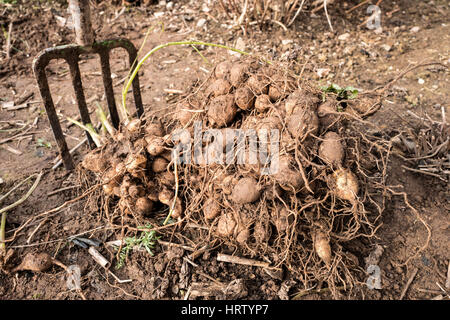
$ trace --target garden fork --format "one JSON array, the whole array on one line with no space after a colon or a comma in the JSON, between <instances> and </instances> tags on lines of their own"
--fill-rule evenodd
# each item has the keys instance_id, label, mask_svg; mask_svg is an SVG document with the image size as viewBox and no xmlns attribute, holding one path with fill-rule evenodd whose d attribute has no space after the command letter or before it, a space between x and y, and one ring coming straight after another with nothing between
<instances>
[{"instance_id":1,"label":"garden fork","mask_svg":"<svg viewBox=\"0 0 450 320\"><path fill-rule=\"evenodd\" d=\"M95 38L90 19L90 10L88 0L69 0L69 6L75 28L77 44L64 45L46 49L39 53L33 62L33 70L39 89L40 93L55 139L58 146L61 158L66 169L70 170L74 168L74 163L63 134L51 95L45 70L50 61L54 59L64 59L69 65L72 83L80 113L81 121L85 124L91 123L82 84L80 71L79 67L80 55L91 53L99 54L101 66L104 89L112 124L117 129L119 126L120 121L116 106L111 76L111 72L109 58L109 54L112 49L121 47L127 50L129 58L130 65L134 66L137 56L137 51L134 45L129 40L121 38L102 41L95 41ZM135 104L138 118L143 114L143 108L138 76L136 75L132 84ZM86 132L88 141L91 148L95 146L88 132Z\"/></svg>"}]
</instances>

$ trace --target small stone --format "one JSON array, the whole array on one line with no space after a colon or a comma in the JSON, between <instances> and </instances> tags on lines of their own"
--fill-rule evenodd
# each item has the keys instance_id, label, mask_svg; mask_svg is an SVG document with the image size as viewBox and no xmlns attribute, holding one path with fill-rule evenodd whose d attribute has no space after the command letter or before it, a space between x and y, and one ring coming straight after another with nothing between
<instances>
[{"instance_id":1,"label":"small stone","mask_svg":"<svg viewBox=\"0 0 450 320\"><path fill-rule=\"evenodd\" d=\"M381 34L383 31L384 30L380 27L377 28L373 31L377 34Z\"/></svg>"},{"instance_id":2,"label":"small stone","mask_svg":"<svg viewBox=\"0 0 450 320\"><path fill-rule=\"evenodd\" d=\"M383 44L382 46L381 44L381 48L385 50L387 52L389 52L392 48L391 46L387 44Z\"/></svg>"},{"instance_id":3,"label":"small stone","mask_svg":"<svg viewBox=\"0 0 450 320\"><path fill-rule=\"evenodd\" d=\"M345 41L349 39L350 35L349 33L343 33L345 34L341 34L338 38L338 40L343 41Z\"/></svg>"},{"instance_id":4,"label":"small stone","mask_svg":"<svg viewBox=\"0 0 450 320\"><path fill-rule=\"evenodd\" d=\"M418 100L417 96L411 95L407 95L405 98L407 102L411 104L412 105L416 105L418 104Z\"/></svg>"},{"instance_id":5,"label":"small stone","mask_svg":"<svg viewBox=\"0 0 450 320\"><path fill-rule=\"evenodd\" d=\"M207 21L205 21L207 20L203 18L199 20L197 24L197 27L201 28L202 27L206 24Z\"/></svg>"},{"instance_id":6,"label":"small stone","mask_svg":"<svg viewBox=\"0 0 450 320\"><path fill-rule=\"evenodd\" d=\"M202 7L202 11L207 13L211 11L211 9L205 4L207 3L203 3Z\"/></svg>"},{"instance_id":7,"label":"small stone","mask_svg":"<svg viewBox=\"0 0 450 320\"><path fill-rule=\"evenodd\" d=\"M327 60L327 56L324 54L320 54L319 53L318 58L320 62L325 62Z\"/></svg>"},{"instance_id":8,"label":"small stone","mask_svg":"<svg viewBox=\"0 0 450 320\"><path fill-rule=\"evenodd\" d=\"M331 70L328 68L319 68L316 72L320 79L321 78L327 76Z\"/></svg>"},{"instance_id":9,"label":"small stone","mask_svg":"<svg viewBox=\"0 0 450 320\"><path fill-rule=\"evenodd\" d=\"M421 78L419 78L418 81L418 83L422 85L423 84L425 83L425 80Z\"/></svg>"},{"instance_id":10,"label":"small stone","mask_svg":"<svg viewBox=\"0 0 450 320\"><path fill-rule=\"evenodd\" d=\"M233 46L237 49L243 51L245 51L245 43L244 41L240 36L237 40L235 45ZM237 56L235 57L240 57L241 55L240 53L232 51L229 51L229 54L232 55Z\"/></svg>"},{"instance_id":11,"label":"small stone","mask_svg":"<svg viewBox=\"0 0 450 320\"><path fill-rule=\"evenodd\" d=\"M420 29L420 27L416 26L410 29L410 32L415 33L417 33Z\"/></svg>"}]
</instances>

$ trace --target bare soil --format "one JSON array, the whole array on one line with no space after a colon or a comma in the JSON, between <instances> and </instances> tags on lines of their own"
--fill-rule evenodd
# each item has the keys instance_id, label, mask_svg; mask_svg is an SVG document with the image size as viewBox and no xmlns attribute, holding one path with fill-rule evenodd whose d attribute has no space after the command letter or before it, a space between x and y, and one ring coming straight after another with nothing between
<instances>
[{"instance_id":1,"label":"bare soil","mask_svg":"<svg viewBox=\"0 0 450 320\"><path fill-rule=\"evenodd\" d=\"M20 123L30 123L23 131L0 131L0 141L21 134L10 141L0 143L0 194L4 193L24 178L43 169L47 170L35 192L20 206L8 213L6 228L7 248L15 250L5 267L18 265L27 252L45 251L66 265L77 264L81 267L81 287L86 299L182 299L190 283L201 283L207 288L219 283L226 286L232 281L239 279L236 290L203 298L283 299L287 290L290 299L307 288L300 287L287 273L280 278L260 268L217 262L217 252L233 254L233 248L210 248L190 262L185 259L192 252L176 246L158 245L153 256L144 251L133 251L122 269L110 269L121 279L133 279L121 285L94 262L86 250L69 241L70 237L79 234L105 242L121 238L124 230L110 228L102 218L102 203L97 203L95 192L54 212L47 211L83 194L86 190L79 185L78 171L68 173L61 167L56 170L49 170L58 154L31 69L32 60L41 49L74 41L73 31L58 22L58 17L69 18L66 6L53 3L51 9L48 5L0 7L0 24L6 29L13 20L11 57L8 61L2 51L0 70L0 103L14 101L18 103L31 93L27 107L12 111L0 109L1 129L20 128ZM162 42L191 39L234 45L239 37L244 41L246 50L262 54L270 59L293 63L296 72L320 85L328 81L343 86L351 85L364 91L387 84L409 66L426 62L442 63L415 69L401 77L390 89L381 109L370 120L376 127L373 131L394 136L399 133L416 132L424 125L418 117L442 122L442 108L450 119L448 66L450 62L449 4L445 1L405 1L381 2L383 32L379 34L360 25L367 17L364 6L350 13L344 13L355 3L328 8L335 32L331 32L323 14L303 12L287 32L276 24L262 27L251 26L245 30L229 29L210 14L203 12L196 2L178 1L170 8L160 5L130 7L120 14L122 7L109 5L100 1L92 10L97 40L118 37L128 38L139 48L143 43L148 29L154 27L142 48L143 54ZM403 299L431 299L444 293L445 284L449 262L450 210L449 181L404 169L410 164L392 155L388 171L388 184L407 194L410 203L431 229L431 238L425 250L403 265L427 241L428 231L400 196L389 199L382 217L382 225L374 238L354 240L346 244L346 249L354 255L360 268L365 271L365 259L379 244L385 249L378 264L381 271L382 289L373 291L366 286L364 276L355 288L342 288L337 298L325 290L302 295L300 299L399 299L411 275L416 274ZM157 52L145 65L139 75L145 110L161 110L176 100L178 94L168 93L163 89L184 90L196 80L205 80L214 63L228 58L228 53L219 49L199 48L211 64L206 63L191 47L172 47ZM0 271L0 296L4 299L81 299L80 294L66 289L66 271L57 266L43 273ZM76 117L78 113L67 65L60 59L48 67L49 82L70 149L85 137L82 131L65 120L67 116ZM95 114L96 102L106 105L101 82L100 65L97 57L88 55L80 66L89 109ZM116 101L120 101L120 93L129 68L125 52L118 50L111 55L111 62ZM196 243L186 243L183 237L175 234L163 241L183 244L197 250ZM26 185L2 203L2 207L19 199L30 185ZM103 246L100 251L114 266L115 252ZM84 145L73 155L78 163L88 149ZM207 20L205 27L196 26L201 17ZM317 74L319 69L328 69L322 77ZM74 187L55 193L51 192L66 187ZM349 34L345 40L340 40L345 33ZM164 31L160 27L160 22L164 22ZM2 36L0 45L6 45ZM16 152L3 148L12 147Z\"/></svg>"}]
</instances>

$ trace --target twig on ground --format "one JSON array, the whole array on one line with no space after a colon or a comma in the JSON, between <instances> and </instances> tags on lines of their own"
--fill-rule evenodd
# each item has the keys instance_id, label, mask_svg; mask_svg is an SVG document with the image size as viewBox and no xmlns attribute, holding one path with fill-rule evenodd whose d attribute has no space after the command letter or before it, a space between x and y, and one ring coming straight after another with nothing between
<instances>
[{"instance_id":1,"label":"twig on ground","mask_svg":"<svg viewBox=\"0 0 450 320\"><path fill-rule=\"evenodd\" d=\"M272 22L276 24L277 24L282 27L282 29L286 32L288 31L287 27L282 23L279 21L271 19Z\"/></svg>"},{"instance_id":2,"label":"twig on ground","mask_svg":"<svg viewBox=\"0 0 450 320\"><path fill-rule=\"evenodd\" d=\"M39 183L41 178L43 174L42 170L37 176L36 180L32 186L24 196L17 201L12 204L0 209L1 218L0 233L0 255L4 254L6 249L5 242L5 233L6 221L7 211L8 211L22 204L34 191ZM25 180L27 180L31 177L35 176L37 174L32 175Z\"/></svg>"},{"instance_id":3,"label":"twig on ground","mask_svg":"<svg viewBox=\"0 0 450 320\"><path fill-rule=\"evenodd\" d=\"M270 263L240 257L236 256L232 256L225 254L221 254L220 252L217 256L217 261L231 263L245 265L254 266L258 267L269 268Z\"/></svg>"},{"instance_id":4,"label":"twig on ground","mask_svg":"<svg viewBox=\"0 0 450 320\"><path fill-rule=\"evenodd\" d=\"M166 89L163 89L164 92L170 94L183 94L183 91L182 90L174 89L164 88Z\"/></svg>"},{"instance_id":5,"label":"twig on ground","mask_svg":"<svg viewBox=\"0 0 450 320\"><path fill-rule=\"evenodd\" d=\"M427 232L427 238L424 245L418 249L416 253L412 256L407 259L404 263L400 264L395 263L396 266L406 266L411 260L415 258L422 252L427 248L431 240L431 229L424 219L421 216L417 210L409 203L407 194L404 192L397 192L389 188L387 188L388 191L397 196L402 196L406 205L413 211L416 217L423 225L426 228Z\"/></svg>"},{"instance_id":6,"label":"twig on ground","mask_svg":"<svg viewBox=\"0 0 450 320\"><path fill-rule=\"evenodd\" d=\"M11 37L13 24L12 20L9 24L8 28L8 32L7 36L5 49L6 53L6 59L9 60L10 58L11 41Z\"/></svg>"},{"instance_id":7,"label":"twig on ground","mask_svg":"<svg viewBox=\"0 0 450 320\"><path fill-rule=\"evenodd\" d=\"M51 196L60 192L73 189L76 188L81 187L81 185L73 185L75 186L70 186L61 188L48 193L47 192L47 196Z\"/></svg>"},{"instance_id":8,"label":"twig on ground","mask_svg":"<svg viewBox=\"0 0 450 320\"><path fill-rule=\"evenodd\" d=\"M447 277L445 287L448 289L450 289L450 262L449 260L448 266Z\"/></svg>"},{"instance_id":9,"label":"twig on ground","mask_svg":"<svg viewBox=\"0 0 450 320\"><path fill-rule=\"evenodd\" d=\"M450 296L449 292L442 287L439 282L436 282L436 284L443 293L449 298L450 298Z\"/></svg>"},{"instance_id":10,"label":"twig on ground","mask_svg":"<svg viewBox=\"0 0 450 320\"><path fill-rule=\"evenodd\" d=\"M333 26L332 26L331 22L327 9L327 1L329 0L324 0L324 9L327 20L328 23L332 33L333 32L334 32Z\"/></svg>"},{"instance_id":11,"label":"twig on ground","mask_svg":"<svg viewBox=\"0 0 450 320\"><path fill-rule=\"evenodd\" d=\"M175 246L183 249L189 251L195 251L194 249L188 246L183 245L176 243L168 242L160 240L158 240L158 244L159 243L162 245L170 247L171 246Z\"/></svg>"},{"instance_id":12,"label":"twig on ground","mask_svg":"<svg viewBox=\"0 0 450 320\"><path fill-rule=\"evenodd\" d=\"M35 234L46 221L48 221L48 217L45 217L31 233L26 242L28 244L30 243L32 238Z\"/></svg>"},{"instance_id":13,"label":"twig on ground","mask_svg":"<svg viewBox=\"0 0 450 320\"><path fill-rule=\"evenodd\" d=\"M324 288L320 289L311 289L302 291L296 294L295 295L292 299L293 300L297 300L306 295L308 295L312 293L318 293L318 294L327 292L331 290L330 288ZM339 286L341 287L336 287L336 290L344 290L347 288L344 286Z\"/></svg>"},{"instance_id":14,"label":"twig on ground","mask_svg":"<svg viewBox=\"0 0 450 320\"><path fill-rule=\"evenodd\" d=\"M34 92L31 92L27 94L21 98L18 99L15 103L15 105L20 105L25 103L31 98L34 96Z\"/></svg>"},{"instance_id":15,"label":"twig on ground","mask_svg":"<svg viewBox=\"0 0 450 320\"><path fill-rule=\"evenodd\" d=\"M190 288L192 287L189 287L185 295L184 296L183 300L188 300L189 297L192 289Z\"/></svg>"},{"instance_id":16,"label":"twig on ground","mask_svg":"<svg viewBox=\"0 0 450 320\"><path fill-rule=\"evenodd\" d=\"M14 154L18 155L22 155L22 152L8 145L1 145L2 148Z\"/></svg>"},{"instance_id":17,"label":"twig on ground","mask_svg":"<svg viewBox=\"0 0 450 320\"><path fill-rule=\"evenodd\" d=\"M14 106L3 108L7 111L14 111L22 109L27 108L30 106L30 103L25 102L25 103L14 105L16 106Z\"/></svg>"},{"instance_id":18,"label":"twig on ground","mask_svg":"<svg viewBox=\"0 0 450 320\"><path fill-rule=\"evenodd\" d=\"M301 11L303 7L305 0L302 0L302 1L299 7L294 16L288 24L287 27L290 27L296 19L299 14Z\"/></svg>"},{"instance_id":19,"label":"twig on ground","mask_svg":"<svg viewBox=\"0 0 450 320\"><path fill-rule=\"evenodd\" d=\"M406 294L406 293L408 290L416 275L417 275L418 269L416 268L413 272L411 276L408 280L399 298L399 300L402 300Z\"/></svg>"},{"instance_id":20,"label":"twig on ground","mask_svg":"<svg viewBox=\"0 0 450 320\"><path fill-rule=\"evenodd\" d=\"M410 171L427 175L432 176L438 178L443 181L446 182L448 182L438 174L433 173L426 170L415 169L408 167L404 165L400 166L405 169Z\"/></svg>"},{"instance_id":21,"label":"twig on ground","mask_svg":"<svg viewBox=\"0 0 450 320\"><path fill-rule=\"evenodd\" d=\"M84 193L80 196L68 201L57 207L34 216L30 218L15 231L13 235L10 239L5 240L5 242L10 242L14 241L18 233L26 226L32 221L40 217L45 216L58 211L70 204L78 201L88 195L93 191L101 186L101 184L97 184L90 188ZM25 247L27 246L31 246L38 245L40 244L34 244L32 245L25 245ZM15 247L19 247L21 246L17 246Z\"/></svg>"},{"instance_id":22,"label":"twig on ground","mask_svg":"<svg viewBox=\"0 0 450 320\"><path fill-rule=\"evenodd\" d=\"M0 140L0 145L7 142L14 140L17 138L21 137L28 133L29 129L30 131L32 127L31 126L28 128L23 132L11 137L3 139L4 140ZM25 128L25 126L22 128L21 129Z\"/></svg>"},{"instance_id":23,"label":"twig on ground","mask_svg":"<svg viewBox=\"0 0 450 320\"><path fill-rule=\"evenodd\" d=\"M74 152L86 142L87 142L87 138L84 138L83 140L79 142L76 146L69 150L69 153L72 154ZM55 165L52 167L52 171L53 170L57 168L62 164L62 160L60 156L58 156L54 161L54 162L56 161Z\"/></svg>"},{"instance_id":24,"label":"twig on ground","mask_svg":"<svg viewBox=\"0 0 450 320\"><path fill-rule=\"evenodd\" d=\"M350 9L346 11L346 15L347 14L353 11L363 5L369 2L371 0L365 0L360 3L354 6Z\"/></svg>"},{"instance_id":25,"label":"twig on ground","mask_svg":"<svg viewBox=\"0 0 450 320\"><path fill-rule=\"evenodd\" d=\"M53 240L37 243L30 244L24 245L10 246L10 248L21 248L32 247L36 246L49 244L58 242L63 241L67 241L72 238L79 236L105 228L107 226L102 226L86 231L82 232L78 234L70 236L70 237Z\"/></svg>"}]
</instances>

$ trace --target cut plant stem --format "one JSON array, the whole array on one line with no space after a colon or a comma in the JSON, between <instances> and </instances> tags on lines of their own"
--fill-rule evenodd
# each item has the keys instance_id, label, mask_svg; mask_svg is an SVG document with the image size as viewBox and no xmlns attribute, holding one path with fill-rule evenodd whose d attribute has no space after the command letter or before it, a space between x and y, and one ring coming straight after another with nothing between
<instances>
[{"instance_id":1,"label":"cut plant stem","mask_svg":"<svg viewBox=\"0 0 450 320\"><path fill-rule=\"evenodd\" d=\"M102 146L101 137L95 130L91 123L88 123L84 125L76 120L69 117L67 117L67 120L83 129L89 133L97 147L101 147Z\"/></svg>"},{"instance_id":2,"label":"cut plant stem","mask_svg":"<svg viewBox=\"0 0 450 320\"><path fill-rule=\"evenodd\" d=\"M6 219L7 213L5 210L2 214L1 218L0 231L0 257L4 256L5 252L6 254L5 239L5 233Z\"/></svg>"},{"instance_id":3,"label":"cut plant stem","mask_svg":"<svg viewBox=\"0 0 450 320\"><path fill-rule=\"evenodd\" d=\"M27 193L24 196L14 203L5 207L1 209L0 208L0 213L2 214L1 218L0 229L0 256L1 256L6 253L5 236L5 232L7 212L12 209L21 204L31 195L38 185L43 174L43 172L40 172L37 176L37 177L34 183ZM37 174L33 174L22 182L19 184L21 184L26 181L32 177L36 175ZM4 198L3 196L2 199Z\"/></svg>"},{"instance_id":4,"label":"cut plant stem","mask_svg":"<svg viewBox=\"0 0 450 320\"><path fill-rule=\"evenodd\" d=\"M225 254L221 254L220 252L217 256L217 261L224 262L239 264L246 265L254 266L258 267L269 268L269 263L250 259L240 257L236 256L232 256Z\"/></svg>"},{"instance_id":5,"label":"cut plant stem","mask_svg":"<svg viewBox=\"0 0 450 320\"><path fill-rule=\"evenodd\" d=\"M117 131L115 129L108 120L106 115L100 104L97 102L96 101L97 107L97 114L102 124L106 130L111 136L113 139Z\"/></svg>"},{"instance_id":6,"label":"cut plant stem","mask_svg":"<svg viewBox=\"0 0 450 320\"><path fill-rule=\"evenodd\" d=\"M126 114L128 119L128 111L126 107L126 99L127 93L135 77L145 61L152 55L159 50L171 46L180 45L199 46L203 45L204 46L221 48L233 51L239 53L243 55L250 55L252 54L234 48L223 45L198 41L179 41L177 42L169 42L158 46L154 48L145 55L138 63L132 73L127 83L124 87L122 91L122 109ZM271 64L271 61L264 60L266 63Z\"/></svg>"},{"instance_id":7,"label":"cut plant stem","mask_svg":"<svg viewBox=\"0 0 450 320\"><path fill-rule=\"evenodd\" d=\"M137 63L139 61L137 60L143 49L147 40L148 36L150 35L151 31L153 31L156 26L151 26L147 31L143 41L137 53L137 55L130 68L127 75L123 80L119 81L120 83L124 82L129 79L131 72ZM123 105L119 105L119 110L123 119L125 119L124 121L124 125L126 126L130 120L129 115L128 117L127 110L125 104L121 104ZM160 32L164 32L164 25L162 22L157 25L161 24L161 27L162 31ZM122 89L122 93L125 89L125 83L123 88Z\"/></svg>"},{"instance_id":8,"label":"cut plant stem","mask_svg":"<svg viewBox=\"0 0 450 320\"><path fill-rule=\"evenodd\" d=\"M168 215L163 223L163 225L166 225L170 219L171 216L174 210L176 204L176 200L178 196L178 178L177 165L178 159L179 158L175 157L174 164L175 186L175 194L173 202L170 210Z\"/></svg>"}]
</instances>

